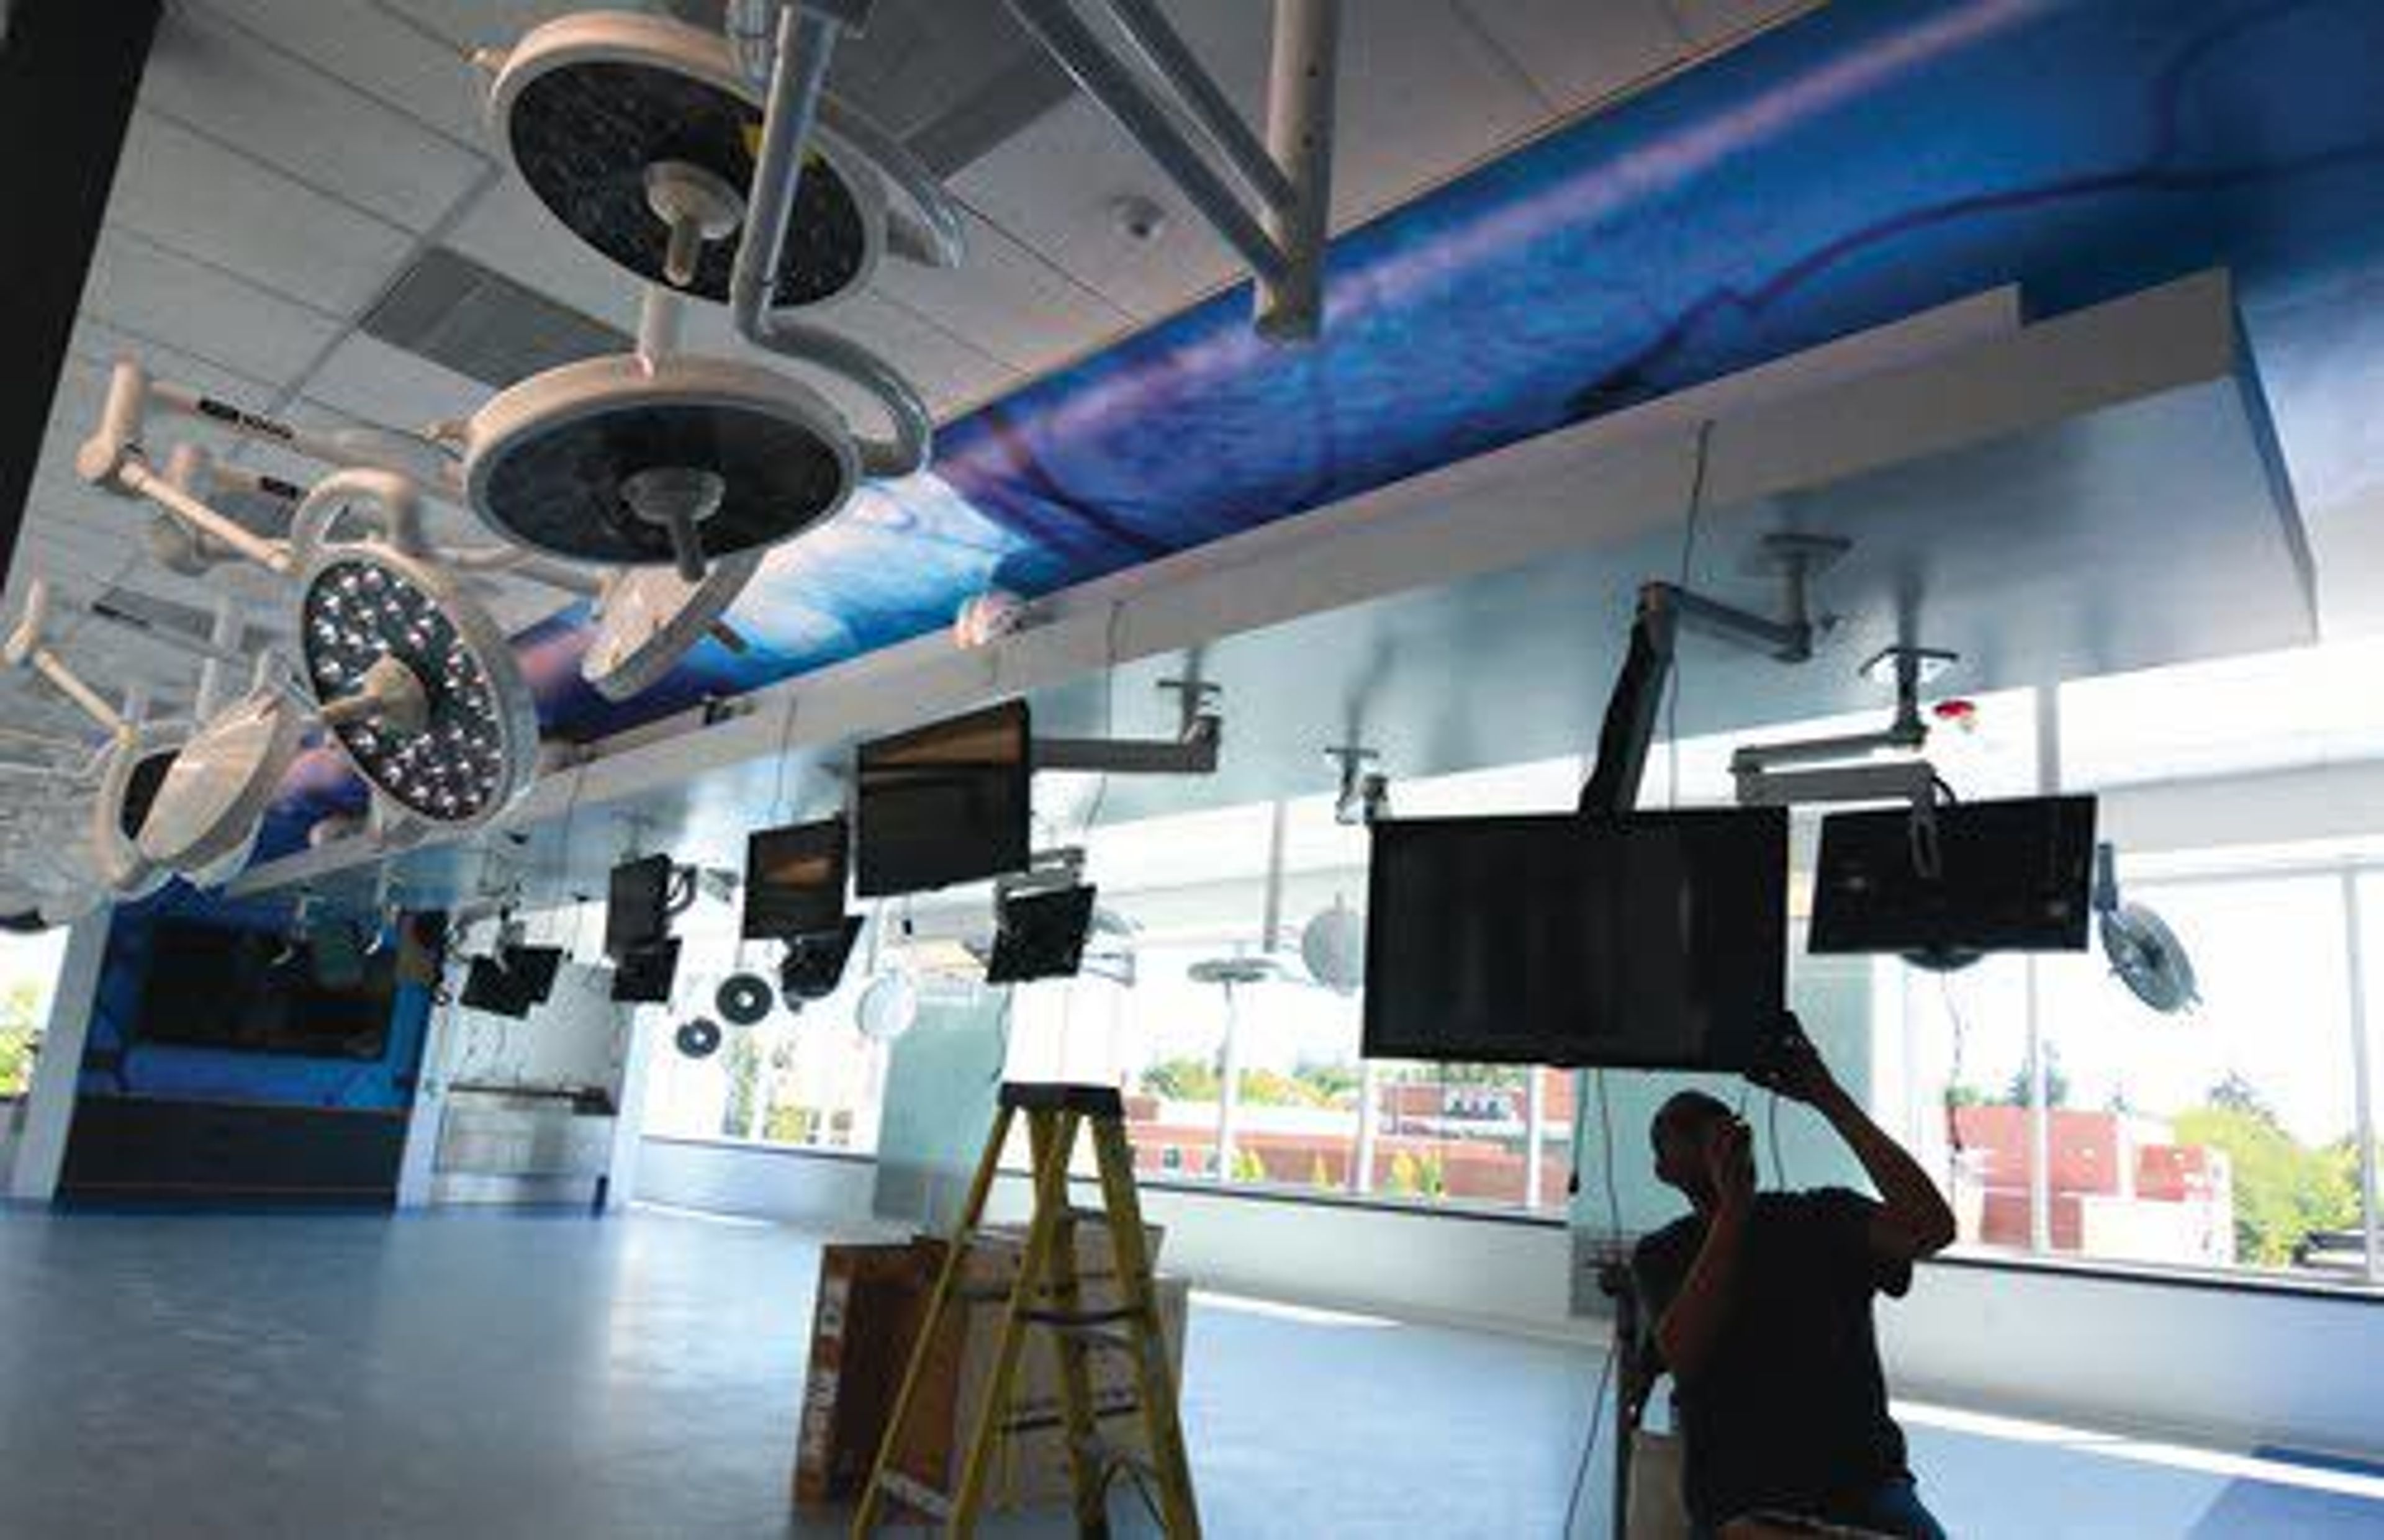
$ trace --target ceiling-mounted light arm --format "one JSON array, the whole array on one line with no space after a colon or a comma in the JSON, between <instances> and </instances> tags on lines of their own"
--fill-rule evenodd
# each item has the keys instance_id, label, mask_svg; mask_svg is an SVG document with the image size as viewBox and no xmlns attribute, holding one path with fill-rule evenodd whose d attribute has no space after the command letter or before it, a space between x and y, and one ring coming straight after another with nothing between
<instances>
[{"instance_id":1,"label":"ceiling-mounted light arm","mask_svg":"<svg viewBox=\"0 0 2384 1540\"><path fill-rule=\"evenodd\" d=\"M1330 205L1333 121L1340 11L1338 0L1276 0L1268 93L1269 115L1263 144L1155 5L1147 0L1107 0L1108 10L1148 67L1139 70L1119 59L1065 0L1009 0L1012 12L1066 71L1151 158L1217 232L1240 253L1258 279L1257 324L1261 334L1279 341L1314 337L1321 322L1322 259ZM1231 185L1211 160L1221 161L1242 189Z\"/></svg>"},{"instance_id":2,"label":"ceiling-mounted light arm","mask_svg":"<svg viewBox=\"0 0 2384 1540\"><path fill-rule=\"evenodd\" d=\"M447 495L461 496L461 478L447 446L432 436L392 430L317 430L254 412L176 382L153 379L130 358L114 364L100 424L77 453L77 473L91 485L139 492L122 480L125 470L144 461L140 441L152 408L212 425L248 441L279 446L328 466L387 470L428 480ZM400 441L422 453L401 452L391 441Z\"/></svg>"},{"instance_id":3,"label":"ceiling-mounted light arm","mask_svg":"<svg viewBox=\"0 0 2384 1540\"><path fill-rule=\"evenodd\" d=\"M1323 751L1338 767L1338 787L1335 807L1335 822L1347 826L1369 826L1387 813L1389 783L1384 774L1364 768L1380 758L1376 751L1351 744L1327 747Z\"/></svg>"},{"instance_id":4,"label":"ceiling-mounted light arm","mask_svg":"<svg viewBox=\"0 0 2384 1540\"><path fill-rule=\"evenodd\" d=\"M743 230L731 269L728 295L732 319L739 335L757 346L838 375L874 396L894 429L888 439L856 439L862 469L873 478L910 475L925 466L932 442L933 416L914 387L885 359L838 333L784 319L775 312L773 292L800 183L804 149L821 111L824 86L837 39L847 29L857 31L867 20L871 0L809 0L788 5L779 13L776 55L751 190L743 214ZM689 580L702 577L700 561Z\"/></svg>"},{"instance_id":5,"label":"ceiling-mounted light arm","mask_svg":"<svg viewBox=\"0 0 2384 1540\"><path fill-rule=\"evenodd\" d=\"M112 742L120 741L135 730L123 714L89 686L45 644L50 603L47 579L36 578L30 584L22 616L0 649L0 662L12 668L30 668L64 696L107 734Z\"/></svg>"},{"instance_id":6,"label":"ceiling-mounted light arm","mask_svg":"<svg viewBox=\"0 0 2384 1540\"><path fill-rule=\"evenodd\" d=\"M1038 770L1089 772L1114 775L1211 775L1216 771L1222 741L1222 715L1209 707L1221 694L1220 686L1198 680L1171 679L1159 681L1159 688L1178 692L1179 731L1173 739L1106 739L1037 737L1033 745L1034 766Z\"/></svg>"}]
</instances>

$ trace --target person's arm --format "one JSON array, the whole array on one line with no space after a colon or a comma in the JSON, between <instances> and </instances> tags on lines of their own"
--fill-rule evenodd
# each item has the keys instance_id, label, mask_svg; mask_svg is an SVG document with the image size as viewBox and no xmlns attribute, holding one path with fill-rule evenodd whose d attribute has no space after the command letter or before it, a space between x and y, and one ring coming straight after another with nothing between
<instances>
[{"instance_id":1,"label":"person's arm","mask_svg":"<svg viewBox=\"0 0 2384 1540\"><path fill-rule=\"evenodd\" d=\"M1881 1197L1869 1223L1869 1245L1874 1254L1886 1261L1908 1262L1938 1253L1955 1240L1957 1220L1926 1171L1881 1128L1837 1082L1810 1043L1799 1030L1793 1034L1777 1062L1756 1078L1757 1084L1817 1110L1851 1149Z\"/></svg>"},{"instance_id":2,"label":"person's arm","mask_svg":"<svg viewBox=\"0 0 2384 1540\"><path fill-rule=\"evenodd\" d=\"M1661 1360L1682 1385L1693 1385L1707 1366L1731 1310L1743 1255L1747 1220L1753 1205L1754 1175L1751 1142L1745 1125L1733 1122L1720 1127L1707 1151L1707 1167L1713 1178L1718 1200L1699 1249L1683 1281L1656 1325L1654 1338Z\"/></svg>"}]
</instances>

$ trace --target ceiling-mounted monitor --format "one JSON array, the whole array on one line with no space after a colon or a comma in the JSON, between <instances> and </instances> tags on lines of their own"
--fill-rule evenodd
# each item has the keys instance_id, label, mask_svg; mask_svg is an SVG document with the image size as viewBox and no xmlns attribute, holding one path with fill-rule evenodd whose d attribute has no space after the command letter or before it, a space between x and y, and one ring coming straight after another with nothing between
<instances>
[{"instance_id":1,"label":"ceiling-mounted monitor","mask_svg":"<svg viewBox=\"0 0 2384 1540\"><path fill-rule=\"evenodd\" d=\"M1024 701L1015 701L863 745L857 753L858 792L854 859L858 893L863 897L897 896L994 877L1024 869L1029 863L1032 755L1030 716Z\"/></svg>"},{"instance_id":2,"label":"ceiling-mounted monitor","mask_svg":"<svg viewBox=\"0 0 2384 1540\"><path fill-rule=\"evenodd\" d=\"M673 996L681 943L676 938L669 938L627 951L615 959L610 998L620 1003L667 1003Z\"/></svg>"},{"instance_id":3,"label":"ceiling-mounted monitor","mask_svg":"<svg viewBox=\"0 0 2384 1540\"><path fill-rule=\"evenodd\" d=\"M994 942L986 975L987 984L1016 984L1049 978L1074 976L1079 972L1094 913L1096 888L1088 884L1049 891L1006 896L1000 903Z\"/></svg>"},{"instance_id":4,"label":"ceiling-mounted monitor","mask_svg":"<svg viewBox=\"0 0 2384 1540\"><path fill-rule=\"evenodd\" d=\"M842 979L850 955L864 923L861 916L844 917L834 929L788 938L786 952L778 969L782 1000L791 1009L832 996Z\"/></svg>"},{"instance_id":5,"label":"ceiling-mounted monitor","mask_svg":"<svg viewBox=\"0 0 2384 1540\"><path fill-rule=\"evenodd\" d=\"M1745 809L1635 814L1617 821L1571 814L1384 821L1373 825L1365 962L1363 1052L1369 1058L1743 1072L1772 1049L1785 1019L1787 816L1783 809Z\"/></svg>"},{"instance_id":6,"label":"ceiling-mounted monitor","mask_svg":"<svg viewBox=\"0 0 2384 1540\"><path fill-rule=\"evenodd\" d=\"M669 894L675 865L668 855L653 855L615 866L609 878L604 944L606 955L616 961L638 950L656 945L667 936Z\"/></svg>"},{"instance_id":7,"label":"ceiling-mounted monitor","mask_svg":"<svg viewBox=\"0 0 2384 1540\"><path fill-rule=\"evenodd\" d=\"M838 931L844 924L850 826L841 816L753 832L749 838L743 893L742 936L749 939L798 938Z\"/></svg>"},{"instance_id":8,"label":"ceiling-mounted monitor","mask_svg":"<svg viewBox=\"0 0 2384 1540\"><path fill-rule=\"evenodd\" d=\"M1936 874L1924 876L1924 835L1916 833L1914 813L1903 809L1840 813L1822 820L1808 948L1814 953L1908 953L1940 957L1996 952L2081 950L2089 944L2097 802L2089 795L1956 803L1933 810Z\"/></svg>"},{"instance_id":9,"label":"ceiling-mounted monitor","mask_svg":"<svg viewBox=\"0 0 2384 1540\"><path fill-rule=\"evenodd\" d=\"M551 996L564 953L560 947L506 947L490 957L472 960L460 1002L468 1009L515 1018L523 1017Z\"/></svg>"}]
</instances>

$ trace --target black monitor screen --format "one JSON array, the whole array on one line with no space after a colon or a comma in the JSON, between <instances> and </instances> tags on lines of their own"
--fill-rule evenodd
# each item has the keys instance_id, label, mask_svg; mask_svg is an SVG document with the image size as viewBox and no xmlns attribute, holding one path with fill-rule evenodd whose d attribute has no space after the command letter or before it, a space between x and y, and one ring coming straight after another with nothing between
<instances>
[{"instance_id":1,"label":"black monitor screen","mask_svg":"<svg viewBox=\"0 0 2384 1540\"><path fill-rule=\"evenodd\" d=\"M835 929L788 938L779 971L782 994L791 1001L803 1002L824 1000L834 993L842 978L851 950L862 929L863 919L857 915L843 919Z\"/></svg>"},{"instance_id":2,"label":"black monitor screen","mask_svg":"<svg viewBox=\"0 0 2384 1540\"><path fill-rule=\"evenodd\" d=\"M656 855L621 864L612 871L609 883L605 934L605 954L616 960L631 951L658 943L667 935L669 891L673 876L673 863L667 855Z\"/></svg>"},{"instance_id":3,"label":"black monitor screen","mask_svg":"<svg viewBox=\"0 0 2384 1540\"><path fill-rule=\"evenodd\" d=\"M136 1036L143 1041L293 1055L372 1061L383 1056L396 988L394 947L360 959L354 976L333 985L323 982L307 945L294 945L279 934L161 919L149 929L149 953Z\"/></svg>"},{"instance_id":4,"label":"black monitor screen","mask_svg":"<svg viewBox=\"0 0 2384 1540\"><path fill-rule=\"evenodd\" d=\"M849 830L846 820L840 817L755 832L749 837L741 933L748 939L792 938L840 931L844 923Z\"/></svg>"},{"instance_id":5,"label":"black monitor screen","mask_svg":"<svg viewBox=\"0 0 2384 1540\"><path fill-rule=\"evenodd\" d=\"M514 947L503 949L494 956L471 961L461 1001L466 1008L511 1017L521 1017L550 998L564 953L559 947Z\"/></svg>"},{"instance_id":6,"label":"black monitor screen","mask_svg":"<svg viewBox=\"0 0 2384 1540\"><path fill-rule=\"evenodd\" d=\"M858 758L858 823L854 850L858 893L864 897L898 896L1023 870L1028 863L1031 797L1030 722L1024 702L1012 702L862 746Z\"/></svg>"},{"instance_id":7,"label":"black monitor screen","mask_svg":"<svg viewBox=\"0 0 2384 1540\"><path fill-rule=\"evenodd\" d=\"M1822 821L1809 944L1815 953L2045 951L2082 950L2088 942L2097 803L2090 795L1952 804L1934 810L1940 874L1924 877L1917 858L1913 813L1904 809L1836 814Z\"/></svg>"},{"instance_id":8,"label":"black monitor screen","mask_svg":"<svg viewBox=\"0 0 2384 1540\"><path fill-rule=\"evenodd\" d=\"M616 959L610 997L616 1003L666 1003L672 996L681 943L674 938L627 951Z\"/></svg>"},{"instance_id":9,"label":"black monitor screen","mask_svg":"<svg viewBox=\"0 0 2384 1540\"><path fill-rule=\"evenodd\" d=\"M1740 1071L1759 1061L1784 1020L1787 819L1782 809L1641 813L1618 822L1561 815L1383 822L1373 825L1364 1008L1364 1053L1372 1058Z\"/></svg>"},{"instance_id":10,"label":"black monitor screen","mask_svg":"<svg viewBox=\"0 0 2384 1540\"><path fill-rule=\"evenodd\" d=\"M986 980L991 984L1023 983L1046 978L1073 976L1079 971L1094 910L1096 889L1088 885L1061 890L1007 898L1002 904Z\"/></svg>"}]
</instances>

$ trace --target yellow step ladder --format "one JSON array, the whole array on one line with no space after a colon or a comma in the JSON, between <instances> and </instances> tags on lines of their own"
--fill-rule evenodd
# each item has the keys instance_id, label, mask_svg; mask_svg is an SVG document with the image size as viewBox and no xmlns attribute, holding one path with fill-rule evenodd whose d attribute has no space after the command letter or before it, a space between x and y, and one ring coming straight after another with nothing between
<instances>
[{"instance_id":1,"label":"yellow step ladder","mask_svg":"<svg viewBox=\"0 0 2384 1540\"><path fill-rule=\"evenodd\" d=\"M989 1141L980 1161L854 1521L854 1540L872 1536L891 1504L940 1522L947 1536L974 1534L998 1444L1008 1431L1012 1392L1028 1327L1046 1329L1055 1348L1078 1534L1106 1536L1108 1489L1121 1473L1142 1484L1173 1540L1197 1540L1199 1526L1119 1094L1111 1087L1004 1084ZM1035 1203L1017 1278L1008 1291L992 1372L968 1432L961 1484L956 1493L937 1492L894 1468L906 1421L915 1408L938 1335L950 1311L968 1303L962 1278L1012 1122L1021 1112L1027 1119ZM1101 1436L1096 1424L1086 1355L1094 1350L1124 1352L1130 1359L1146 1440L1144 1450L1131 1450ZM1111 1236L1120 1303L1109 1310L1083 1309L1077 1273L1076 1225L1104 1223ZM1069 1169L1079 1132L1089 1126L1103 1206L1096 1211L1071 1202Z\"/></svg>"}]
</instances>

